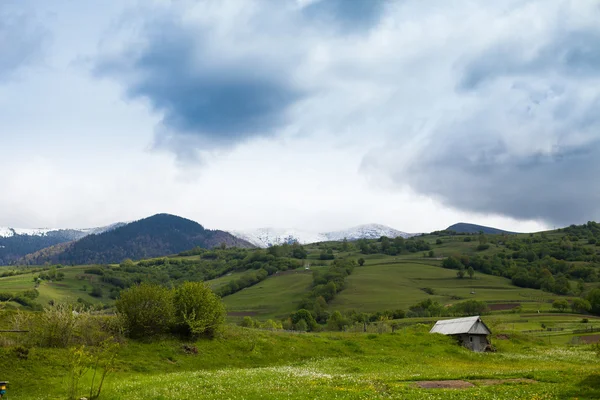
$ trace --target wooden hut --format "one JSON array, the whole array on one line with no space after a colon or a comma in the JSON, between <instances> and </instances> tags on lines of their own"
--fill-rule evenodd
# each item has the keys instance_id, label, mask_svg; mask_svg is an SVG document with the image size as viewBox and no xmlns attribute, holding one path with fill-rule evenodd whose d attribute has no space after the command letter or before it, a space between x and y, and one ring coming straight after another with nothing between
<instances>
[{"instance_id":1,"label":"wooden hut","mask_svg":"<svg viewBox=\"0 0 600 400\"><path fill-rule=\"evenodd\" d=\"M483 352L490 344L487 337L492 333L479 316L469 317L437 321L433 328L430 331L430 333L438 333L451 336L456 337L463 346L477 352Z\"/></svg>"}]
</instances>

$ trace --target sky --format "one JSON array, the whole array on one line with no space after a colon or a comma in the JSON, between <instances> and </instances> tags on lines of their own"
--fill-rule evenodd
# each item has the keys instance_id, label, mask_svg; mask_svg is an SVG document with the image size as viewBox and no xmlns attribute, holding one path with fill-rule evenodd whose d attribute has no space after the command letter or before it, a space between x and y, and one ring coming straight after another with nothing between
<instances>
[{"instance_id":1,"label":"sky","mask_svg":"<svg viewBox=\"0 0 600 400\"><path fill-rule=\"evenodd\" d=\"M596 0L426 0L208 0L204 1L128 0L1 0L0 5L0 225L23 228L103 226L118 221L131 221L164 212L194 219L210 229L247 229L272 226L325 232L367 223L380 223L408 232L429 232L463 221L518 231L534 231L600 219L600 3Z\"/></svg>"}]
</instances>

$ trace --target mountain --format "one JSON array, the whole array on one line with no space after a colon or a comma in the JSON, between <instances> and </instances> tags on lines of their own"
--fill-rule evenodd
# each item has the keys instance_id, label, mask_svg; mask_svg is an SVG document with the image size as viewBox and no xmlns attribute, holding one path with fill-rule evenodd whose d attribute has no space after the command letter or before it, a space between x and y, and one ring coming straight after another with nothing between
<instances>
[{"instance_id":1,"label":"mountain","mask_svg":"<svg viewBox=\"0 0 600 400\"><path fill-rule=\"evenodd\" d=\"M294 242L305 244L328 241L350 240L367 239L377 239L383 236L394 238L399 236L407 238L413 236L413 234L405 233L383 225L377 224L366 224L343 230L330 232L318 233L307 231L292 229L261 228L253 230L233 231L229 231L232 235L249 242L258 247L264 248L285 243L290 244Z\"/></svg>"},{"instance_id":2,"label":"mountain","mask_svg":"<svg viewBox=\"0 0 600 400\"><path fill-rule=\"evenodd\" d=\"M506 231L491 227L484 226L480 225L465 223L459 223L452 225L445 230L461 233L478 234L476 233L482 232L486 234L515 234L515 232Z\"/></svg>"},{"instance_id":3,"label":"mountain","mask_svg":"<svg viewBox=\"0 0 600 400\"><path fill-rule=\"evenodd\" d=\"M46 262L68 264L95 264L118 263L127 258L136 259L156 257L174 254L197 247L210 248L218 246L224 243L228 246L245 247L253 247L253 245L226 232L217 230L208 230L196 222L176 216L167 214L159 214L138 221L132 222L114 229L97 234L90 234L76 241L47 248L27 256L19 261L25 264L42 264Z\"/></svg>"},{"instance_id":4,"label":"mountain","mask_svg":"<svg viewBox=\"0 0 600 400\"><path fill-rule=\"evenodd\" d=\"M99 234L116 228L125 225L125 223L117 223L108 226L102 227L82 229L51 229L47 228L39 229L25 229L5 227L0 227L0 265L8 264L13 262L28 254L36 252L42 249L80 239L90 234Z\"/></svg>"}]
</instances>

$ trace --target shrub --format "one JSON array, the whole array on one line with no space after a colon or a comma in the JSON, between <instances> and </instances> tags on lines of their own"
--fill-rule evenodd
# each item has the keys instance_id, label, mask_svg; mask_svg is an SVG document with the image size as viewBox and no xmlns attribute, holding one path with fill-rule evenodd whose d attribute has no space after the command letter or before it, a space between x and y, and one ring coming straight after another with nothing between
<instances>
[{"instance_id":1,"label":"shrub","mask_svg":"<svg viewBox=\"0 0 600 400\"><path fill-rule=\"evenodd\" d=\"M255 325L255 321L249 316L245 316L240 323L240 326L248 328L253 328Z\"/></svg>"},{"instance_id":2,"label":"shrub","mask_svg":"<svg viewBox=\"0 0 600 400\"><path fill-rule=\"evenodd\" d=\"M175 312L175 328L177 332L189 336L195 336L204 335L212 337L224 321L225 315L225 309L219 297L215 295L209 287L202 282L187 282L176 289L173 297Z\"/></svg>"},{"instance_id":3,"label":"shrub","mask_svg":"<svg viewBox=\"0 0 600 400\"><path fill-rule=\"evenodd\" d=\"M143 283L120 292L120 297L116 303L116 307L119 313L123 316L129 337L137 338L145 336L151 336L166 332L171 328L174 318L174 309L171 291L158 285L152 285Z\"/></svg>"},{"instance_id":4,"label":"shrub","mask_svg":"<svg viewBox=\"0 0 600 400\"><path fill-rule=\"evenodd\" d=\"M365 263L365 259L361 257L361 259L360 257L357 261L359 266L363 266Z\"/></svg>"},{"instance_id":5,"label":"shrub","mask_svg":"<svg viewBox=\"0 0 600 400\"><path fill-rule=\"evenodd\" d=\"M486 243L487 244L479 244L476 249L478 250L476 251L481 251L486 250L490 248L490 245Z\"/></svg>"},{"instance_id":6,"label":"shrub","mask_svg":"<svg viewBox=\"0 0 600 400\"><path fill-rule=\"evenodd\" d=\"M102 288L98 286L94 286L92 289L92 292L91 290L90 295L94 297L101 298L103 294Z\"/></svg>"}]
</instances>

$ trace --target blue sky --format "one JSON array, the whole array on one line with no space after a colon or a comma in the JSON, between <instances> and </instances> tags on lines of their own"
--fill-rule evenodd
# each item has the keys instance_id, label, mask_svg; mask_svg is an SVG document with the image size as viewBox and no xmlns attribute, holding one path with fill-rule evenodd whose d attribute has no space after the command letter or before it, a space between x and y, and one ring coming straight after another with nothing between
<instances>
[{"instance_id":1,"label":"blue sky","mask_svg":"<svg viewBox=\"0 0 600 400\"><path fill-rule=\"evenodd\" d=\"M0 143L0 226L37 227L84 227L140 218L162 211L192 218L211 228L240 229L267 226L330 230L376 221L406 231L431 231L462 220L525 231L600 219L600 92L600 5L594 0L527 0L473 1L361 0L87 1L4 0L0 5Z\"/></svg>"}]
</instances>

